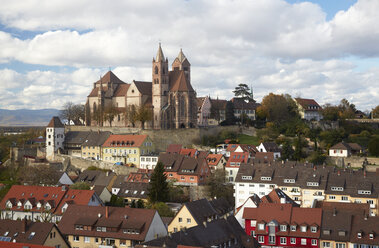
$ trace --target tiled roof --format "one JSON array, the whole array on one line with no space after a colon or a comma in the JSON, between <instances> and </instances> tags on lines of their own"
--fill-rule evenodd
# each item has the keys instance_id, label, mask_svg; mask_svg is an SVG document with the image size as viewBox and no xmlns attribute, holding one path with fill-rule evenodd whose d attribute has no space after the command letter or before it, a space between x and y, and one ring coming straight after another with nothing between
<instances>
[{"instance_id":1,"label":"tiled roof","mask_svg":"<svg viewBox=\"0 0 379 248\"><path fill-rule=\"evenodd\" d=\"M355 143L349 143L342 142L338 143L331 147L330 149L338 149L343 150L358 151L362 150L362 148L359 144Z\"/></svg>"},{"instance_id":2,"label":"tiled roof","mask_svg":"<svg viewBox=\"0 0 379 248\"><path fill-rule=\"evenodd\" d=\"M76 181L77 182L85 182L92 186L98 185L100 186L104 186L108 187L109 185L116 176L117 175L113 172L108 172L110 171L105 172L100 170L86 170L82 172L81 172L78 177Z\"/></svg>"},{"instance_id":3,"label":"tiled roof","mask_svg":"<svg viewBox=\"0 0 379 248\"><path fill-rule=\"evenodd\" d=\"M217 99L210 99L211 103L212 106L216 109L221 110L225 110L226 108L227 100Z\"/></svg>"},{"instance_id":4,"label":"tiled roof","mask_svg":"<svg viewBox=\"0 0 379 248\"><path fill-rule=\"evenodd\" d=\"M182 148L180 151L181 156L182 155L185 155L190 157L194 157L197 152L197 149L189 148Z\"/></svg>"},{"instance_id":5,"label":"tiled roof","mask_svg":"<svg viewBox=\"0 0 379 248\"><path fill-rule=\"evenodd\" d=\"M321 109L320 105L313 99L307 99L299 98L295 98L295 101L299 104L305 109L303 110L317 110Z\"/></svg>"},{"instance_id":6,"label":"tiled roof","mask_svg":"<svg viewBox=\"0 0 379 248\"><path fill-rule=\"evenodd\" d=\"M60 120L59 117L55 116L53 117L52 118L47 126L48 127L63 128L64 128L64 126Z\"/></svg>"},{"instance_id":7,"label":"tiled roof","mask_svg":"<svg viewBox=\"0 0 379 248\"><path fill-rule=\"evenodd\" d=\"M247 163L249 158L249 153L247 152L232 152L231 151L230 156L227 162L226 167L234 167L239 166L243 163Z\"/></svg>"},{"instance_id":8,"label":"tiled roof","mask_svg":"<svg viewBox=\"0 0 379 248\"><path fill-rule=\"evenodd\" d=\"M150 82L137 81L133 81L137 88L141 93L143 95L151 95L152 93L152 83Z\"/></svg>"},{"instance_id":9,"label":"tiled roof","mask_svg":"<svg viewBox=\"0 0 379 248\"><path fill-rule=\"evenodd\" d=\"M51 246L37 245L39 244L22 243L16 243L10 242L0 241L0 248L55 248Z\"/></svg>"},{"instance_id":10,"label":"tiled roof","mask_svg":"<svg viewBox=\"0 0 379 248\"><path fill-rule=\"evenodd\" d=\"M150 180L151 172L130 172L130 173L126 179L126 182L135 182L148 183Z\"/></svg>"},{"instance_id":11,"label":"tiled roof","mask_svg":"<svg viewBox=\"0 0 379 248\"><path fill-rule=\"evenodd\" d=\"M173 233L168 236L149 241L141 244L139 247L159 247L176 248L180 246L213 247L220 247L230 242L230 247L239 247L254 248L259 246L256 240L246 234L233 215L228 217L219 219L206 223L206 225L201 224L191 228Z\"/></svg>"},{"instance_id":12,"label":"tiled roof","mask_svg":"<svg viewBox=\"0 0 379 248\"><path fill-rule=\"evenodd\" d=\"M182 149L182 144L171 144L167 147L166 152L169 153L175 153L179 154L181 149Z\"/></svg>"},{"instance_id":13,"label":"tiled roof","mask_svg":"<svg viewBox=\"0 0 379 248\"><path fill-rule=\"evenodd\" d=\"M116 207L83 206L75 205L70 205L59 223L58 227L64 235L72 235L87 236L107 238L114 238L139 241L144 241L149 230L156 211L152 209L143 209L124 207L126 208ZM84 221L87 223L91 223L93 227L91 231L85 230L75 230L75 224L79 224L84 225ZM110 227L114 227L117 222L117 231L111 232L100 232L96 231L96 226ZM123 231L126 230L138 231L138 234Z\"/></svg>"},{"instance_id":14,"label":"tiled roof","mask_svg":"<svg viewBox=\"0 0 379 248\"><path fill-rule=\"evenodd\" d=\"M122 84L118 85L118 86L114 95L116 97L125 97L127 94L127 92L130 86L130 84Z\"/></svg>"},{"instance_id":15,"label":"tiled roof","mask_svg":"<svg viewBox=\"0 0 379 248\"><path fill-rule=\"evenodd\" d=\"M183 155L177 154L170 154L164 153L160 155L158 162L162 162L164 164L166 173L167 172L176 172L180 175L200 175L201 165L207 165L206 160L204 157L197 157L199 158L192 157L188 157Z\"/></svg>"},{"instance_id":16,"label":"tiled roof","mask_svg":"<svg viewBox=\"0 0 379 248\"><path fill-rule=\"evenodd\" d=\"M202 106L205 99L205 97L197 97L196 100L197 105L197 109L200 110Z\"/></svg>"},{"instance_id":17,"label":"tiled roof","mask_svg":"<svg viewBox=\"0 0 379 248\"><path fill-rule=\"evenodd\" d=\"M285 203L290 204L295 207L300 207L296 202L281 190L278 188L274 189L269 193L269 194L262 197L261 200L262 202L269 203L283 203L281 202L282 200L280 199L284 199Z\"/></svg>"},{"instance_id":18,"label":"tiled roof","mask_svg":"<svg viewBox=\"0 0 379 248\"><path fill-rule=\"evenodd\" d=\"M7 237L11 238L10 243L14 240L18 243L23 243L43 245L48 237L48 235L55 225L53 223L35 222L23 220L16 220L0 219L0 236ZM34 235L30 235L33 233L34 231ZM7 233L7 235L3 234Z\"/></svg>"},{"instance_id":19,"label":"tiled roof","mask_svg":"<svg viewBox=\"0 0 379 248\"><path fill-rule=\"evenodd\" d=\"M272 152L257 152L253 155L252 159L255 161L263 163L273 162L274 160L274 153Z\"/></svg>"},{"instance_id":20,"label":"tiled roof","mask_svg":"<svg viewBox=\"0 0 379 248\"><path fill-rule=\"evenodd\" d=\"M259 106L254 102L247 102L244 100L240 98L232 98L231 101L233 104L233 108L235 109L254 110Z\"/></svg>"},{"instance_id":21,"label":"tiled roof","mask_svg":"<svg viewBox=\"0 0 379 248\"><path fill-rule=\"evenodd\" d=\"M181 91L190 92L194 92L194 90L191 85L187 80L185 74L186 73L182 70L176 70L172 71L169 71L170 88L170 91L173 92Z\"/></svg>"},{"instance_id":22,"label":"tiled roof","mask_svg":"<svg viewBox=\"0 0 379 248\"><path fill-rule=\"evenodd\" d=\"M104 144L104 143L108 138L111 134L111 132L107 131L103 132L101 131L99 132L90 132L88 136L87 136L85 140L82 144L82 146L100 146Z\"/></svg>"},{"instance_id":23,"label":"tiled roof","mask_svg":"<svg viewBox=\"0 0 379 248\"><path fill-rule=\"evenodd\" d=\"M147 136L148 135L110 135L108 139L104 142L103 147L138 147L142 146L143 142L146 140Z\"/></svg>"},{"instance_id":24,"label":"tiled roof","mask_svg":"<svg viewBox=\"0 0 379 248\"><path fill-rule=\"evenodd\" d=\"M103 84L110 83L121 84L125 84L125 82L124 82L117 77L112 71L108 71L102 78L97 81L96 80L96 84L100 83L101 81Z\"/></svg>"},{"instance_id":25,"label":"tiled roof","mask_svg":"<svg viewBox=\"0 0 379 248\"><path fill-rule=\"evenodd\" d=\"M65 134L65 138L64 143L67 145L80 145L84 143L87 139L91 132L87 131L70 131Z\"/></svg>"},{"instance_id":26,"label":"tiled roof","mask_svg":"<svg viewBox=\"0 0 379 248\"><path fill-rule=\"evenodd\" d=\"M206 158L207 162L209 166L217 166L220 161L223 157L223 155L221 154L208 154L208 156Z\"/></svg>"},{"instance_id":27,"label":"tiled roof","mask_svg":"<svg viewBox=\"0 0 379 248\"><path fill-rule=\"evenodd\" d=\"M147 199L149 190L148 192L149 185L148 183L134 182L123 182L117 195L117 196L125 198L126 197L131 197L136 198Z\"/></svg>"}]
</instances>

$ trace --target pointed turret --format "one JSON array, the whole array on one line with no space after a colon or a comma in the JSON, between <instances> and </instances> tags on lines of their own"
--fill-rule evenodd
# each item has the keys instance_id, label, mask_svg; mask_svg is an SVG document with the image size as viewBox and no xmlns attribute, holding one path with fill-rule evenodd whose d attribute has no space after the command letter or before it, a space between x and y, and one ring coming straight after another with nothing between
<instances>
[{"instance_id":1,"label":"pointed turret","mask_svg":"<svg viewBox=\"0 0 379 248\"><path fill-rule=\"evenodd\" d=\"M177 57L180 63L181 62L182 63L186 58L186 57L182 51L182 48L181 48L179 53Z\"/></svg>"},{"instance_id":2,"label":"pointed turret","mask_svg":"<svg viewBox=\"0 0 379 248\"><path fill-rule=\"evenodd\" d=\"M164 55L161 47L161 43L159 43L159 47L156 57L155 62L165 61L164 60Z\"/></svg>"}]
</instances>

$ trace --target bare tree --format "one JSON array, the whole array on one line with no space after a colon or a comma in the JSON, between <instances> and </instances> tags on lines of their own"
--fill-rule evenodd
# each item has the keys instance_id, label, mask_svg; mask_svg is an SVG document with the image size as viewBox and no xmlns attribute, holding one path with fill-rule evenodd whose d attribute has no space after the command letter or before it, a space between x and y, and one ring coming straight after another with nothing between
<instances>
[{"instance_id":1,"label":"bare tree","mask_svg":"<svg viewBox=\"0 0 379 248\"><path fill-rule=\"evenodd\" d=\"M140 120L142 129L144 129L145 122L152 120L152 115L153 115L152 111L150 107L145 105L141 105L138 110L137 117L137 118L139 122Z\"/></svg>"},{"instance_id":2,"label":"bare tree","mask_svg":"<svg viewBox=\"0 0 379 248\"><path fill-rule=\"evenodd\" d=\"M71 102L67 102L63 105L63 109L61 111L60 109L60 114L59 114L62 119L67 119L68 123L70 124L71 120L75 122L75 124L80 123L85 120L85 110L84 105L80 104L75 104Z\"/></svg>"},{"instance_id":3,"label":"bare tree","mask_svg":"<svg viewBox=\"0 0 379 248\"><path fill-rule=\"evenodd\" d=\"M138 115L137 110L135 105L128 105L126 109L126 113L125 114L128 122L132 124L132 127L135 127L135 123L136 123L138 119Z\"/></svg>"},{"instance_id":4,"label":"bare tree","mask_svg":"<svg viewBox=\"0 0 379 248\"><path fill-rule=\"evenodd\" d=\"M115 117L119 114L119 112L116 107L111 104L107 106L104 110L104 120L109 122L110 126L112 126L112 122L113 122Z\"/></svg>"}]
</instances>

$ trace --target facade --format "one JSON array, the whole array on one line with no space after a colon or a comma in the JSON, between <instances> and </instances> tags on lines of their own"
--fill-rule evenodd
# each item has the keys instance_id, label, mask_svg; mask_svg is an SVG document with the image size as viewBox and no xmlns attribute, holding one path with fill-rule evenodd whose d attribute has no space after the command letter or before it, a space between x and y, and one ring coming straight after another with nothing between
<instances>
[{"instance_id":1,"label":"facade","mask_svg":"<svg viewBox=\"0 0 379 248\"><path fill-rule=\"evenodd\" d=\"M154 169L157 163L159 158L159 154L157 153L152 153L148 154L142 155L141 154L140 159L139 169L143 169L152 170Z\"/></svg>"},{"instance_id":2,"label":"facade","mask_svg":"<svg viewBox=\"0 0 379 248\"><path fill-rule=\"evenodd\" d=\"M86 139L81 145L81 157L84 158L94 159L99 160L103 160L102 155L103 155L102 146L107 139L108 139L111 134L111 132L104 132L98 131L100 132L90 132Z\"/></svg>"},{"instance_id":3,"label":"facade","mask_svg":"<svg viewBox=\"0 0 379 248\"><path fill-rule=\"evenodd\" d=\"M198 108L197 117L197 125L200 127L205 127L210 125L209 121L211 113L211 102L209 97L207 96L205 97L198 97L197 100L197 110Z\"/></svg>"},{"instance_id":4,"label":"facade","mask_svg":"<svg viewBox=\"0 0 379 248\"><path fill-rule=\"evenodd\" d=\"M275 203L262 203L256 208L244 208L243 218L245 219L245 228L246 234L256 238L263 247L276 247L280 248L291 247L300 247L314 248L319 247L320 230L322 219L322 209L316 208L304 208L296 207L291 204Z\"/></svg>"},{"instance_id":5,"label":"facade","mask_svg":"<svg viewBox=\"0 0 379 248\"><path fill-rule=\"evenodd\" d=\"M124 182L121 184L117 185L118 191L116 195L121 198L123 199L125 204L131 206L132 204L136 204L140 200L144 202L145 204L148 201L149 185L148 183L138 182Z\"/></svg>"},{"instance_id":6,"label":"facade","mask_svg":"<svg viewBox=\"0 0 379 248\"><path fill-rule=\"evenodd\" d=\"M256 116L255 112L258 105L255 102L255 101L246 102L244 99L240 98L232 98L231 101L233 103L234 115L236 118L240 119L242 114L244 114L251 120L256 120Z\"/></svg>"},{"instance_id":7,"label":"facade","mask_svg":"<svg viewBox=\"0 0 379 248\"><path fill-rule=\"evenodd\" d=\"M233 209L224 198L216 199L210 201L203 199L184 203L178 212L169 224L168 227L168 233L177 232L181 230L190 228L198 225L202 225L213 220L227 216L231 213Z\"/></svg>"},{"instance_id":8,"label":"facade","mask_svg":"<svg viewBox=\"0 0 379 248\"><path fill-rule=\"evenodd\" d=\"M274 156L274 159L277 159L281 157L281 150L276 143L272 142L262 142L257 148L259 152L273 152Z\"/></svg>"},{"instance_id":9,"label":"facade","mask_svg":"<svg viewBox=\"0 0 379 248\"><path fill-rule=\"evenodd\" d=\"M230 183L233 183L238 172L238 170L241 164L243 163L247 163L249 158L249 153L247 152L231 152L227 162L225 166L225 171L226 181Z\"/></svg>"},{"instance_id":10,"label":"facade","mask_svg":"<svg viewBox=\"0 0 379 248\"><path fill-rule=\"evenodd\" d=\"M63 149L64 145L64 140L65 136L64 131L64 126L60 120L58 116L54 116L50 121L46 128L46 155L47 159L52 159L54 158L54 154L59 150L57 149Z\"/></svg>"},{"instance_id":11,"label":"facade","mask_svg":"<svg viewBox=\"0 0 379 248\"><path fill-rule=\"evenodd\" d=\"M181 185L185 186L194 185L201 185L205 183L207 178L210 173L210 170L206 161L205 157L189 157L184 155L176 154L161 154L158 162L162 162L164 164L166 175L167 173L167 179L173 181L175 185Z\"/></svg>"},{"instance_id":12,"label":"facade","mask_svg":"<svg viewBox=\"0 0 379 248\"><path fill-rule=\"evenodd\" d=\"M221 154L208 154L206 158L207 163L212 172L216 170L223 169L224 169L225 165L226 165L227 161L223 155Z\"/></svg>"},{"instance_id":13,"label":"facade","mask_svg":"<svg viewBox=\"0 0 379 248\"><path fill-rule=\"evenodd\" d=\"M197 112L196 93L191 85L191 65L186 57L181 50L172 63L172 70L169 71L168 59L164 57L160 44L158 50L156 57L152 60L152 82L133 81L132 83L125 83L118 78L110 71L106 74L98 81L94 83L93 89L87 98L86 107L86 124L93 126L112 126L134 126L134 122L128 121L127 114L133 106L137 109L141 106L147 107L152 114L152 120L146 125L155 129L185 128L196 127L197 123ZM113 118L112 123L104 117L104 113L110 108L117 110L117 115Z\"/></svg>"},{"instance_id":14,"label":"facade","mask_svg":"<svg viewBox=\"0 0 379 248\"><path fill-rule=\"evenodd\" d=\"M92 132L86 131L70 131L65 134L64 144L64 148L65 152L66 153L71 156L80 157L82 157L82 144L89 138L87 138L90 134Z\"/></svg>"},{"instance_id":15,"label":"facade","mask_svg":"<svg viewBox=\"0 0 379 248\"><path fill-rule=\"evenodd\" d=\"M103 154L103 160L107 162L120 163L132 165L139 167L141 155L149 154L155 151L155 147L150 138L146 135L110 135L108 139L104 143L102 146Z\"/></svg>"},{"instance_id":16,"label":"facade","mask_svg":"<svg viewBox=\"0 0 379 248\"><path fill-rule=\"evenodd\" d=\"M96 207L72 205L67 210L58 226L61 231L67 238L71 246L80 248L91 247L133 247L137 244L167 235L167 231L161 218L156 210L148 209L109 207Z\"/></svg>"},{"instance_id":17,"label":"facade","mask_svg":"<svg viewBox=\"0 0 379 248\"><path fill-rule=\"evenodd\" d=\"M299 98L295 98L295 101L297 105L299 113L302 119L308 120L309 121L314 120L319 121L323 118L321 113L320 112L322 108L320 106L314 99L307 99Z\"/></svg>"},{"instance_id":18,"label":"facade","mask_svg":"<svg viewBox=\"0 0 379 248\"><path fill-rule=\"evenodd\" d=\"M12 187L5 196L0 203L1 214L1 218L13 220L22 219L26 219L34 221L51 222L55 223L59 221L69 205L81 205L98 206L104 204L93 190L81 190L69 189L65 186L57 187L33 186L13 185Z\"/></svg>"},{"instance_id":19,"label":"facade","mask_svg":"<svg viewBox=\"0 0 379 248\"><path fill-rule=\"evenodd\" d=\"M29 247L29 245L40 245L44 247L53 247L70 248L65 239L55 224L51 223L35 222L29 221L25 219L21 220L16 220L0 219L0 227L1 241L6 241L0 245L0 247L17 247L10 244L14 244L21 243L25 246L19 246L20 248L25 247Z\"/></svg>"},{"instance_id":20,"label":"facade","mask_svg":"<svg viewBox=\"0 0 379 248\"><path fill-rule=\"evenodd\" d=\"M362 153L363 149L359 144L355 143L349 143L341 142L333 146L329 149L329 156L334 157L348 157L353 155L357 155L361 153Z\"/></svg>"}]
</instances>

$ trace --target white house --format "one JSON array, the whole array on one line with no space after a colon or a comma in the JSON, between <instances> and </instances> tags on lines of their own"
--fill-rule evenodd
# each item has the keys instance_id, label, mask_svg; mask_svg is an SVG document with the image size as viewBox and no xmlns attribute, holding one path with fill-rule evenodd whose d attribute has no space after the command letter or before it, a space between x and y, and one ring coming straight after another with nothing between
<instances>
[{"instance_id":1,"label":"white house","mask_svg":"<svg viewBox=\"0 0 379 248\"><path fill-rule=\"evenodd\" d=\"M58 116L54 116L49 123L46 128L46 155L47 159L52 159L54 158L54 154L59 148L63 149L63 144L65 135L64 132L64 126L60 120Z\"/></svg>"},{"instance_id":2,"label":"white house","mask_svg":"<svg viewBox=\"0 0 379 248\"><path fill-rule=\"evenodd\" d=\"M333 146L329 149L329 156L334 157L349 157L349 156L361 153L363 149L359 144L355 143L349 143L341 142Z\"/></svg>"},{"instance_id":3,"label":"white house","mask_svg":"<svg viewBox=\"0 0 379 248\"><path fill-rule=\"evenodd\" d=\"M272 142L262 142L257 148L259 152L273 152L274 154L274 159L277 159L281 157L281 150L276 143Z\"/></svg>"},{"instance_id":4,"label":"white house","mask_svg":"<svg viewBox=\"0 0 379 248\"><path fill-rule=\"evenodd\" d=\"M320 121L323 117L321 113L320 114L321 109L320 105L313 99L307 99L299 98L295 98L295 101L297 105L301 118L309 121L312 120Z\"/></svg>"},{"instance_id":5,"label":"white house","mask_svg":"<svg viewBox=\"0 0 379 248\"><path fill-rule=\"evenodd\" d=\"M204 97L198 97L197 100L197 106L198 110L197 117L198 117L197 122L199 127L204 126L208 126L208 122L210 118L211 110L211 104L210 100L208 96Z\"/></svg>"},{"instance_id":6,"label":"white house","mask_svg":"<svg viewBox=\"0 0 379 248\"><path fill-rule=\"evenodd\" d=\"M157 163L159 158L159 154L157 153L151 153L149 154L141 155L140 157L140 161L139 168L142 169L146 169L153 170L155 167Z\"/></svg>"}]
</instances>

